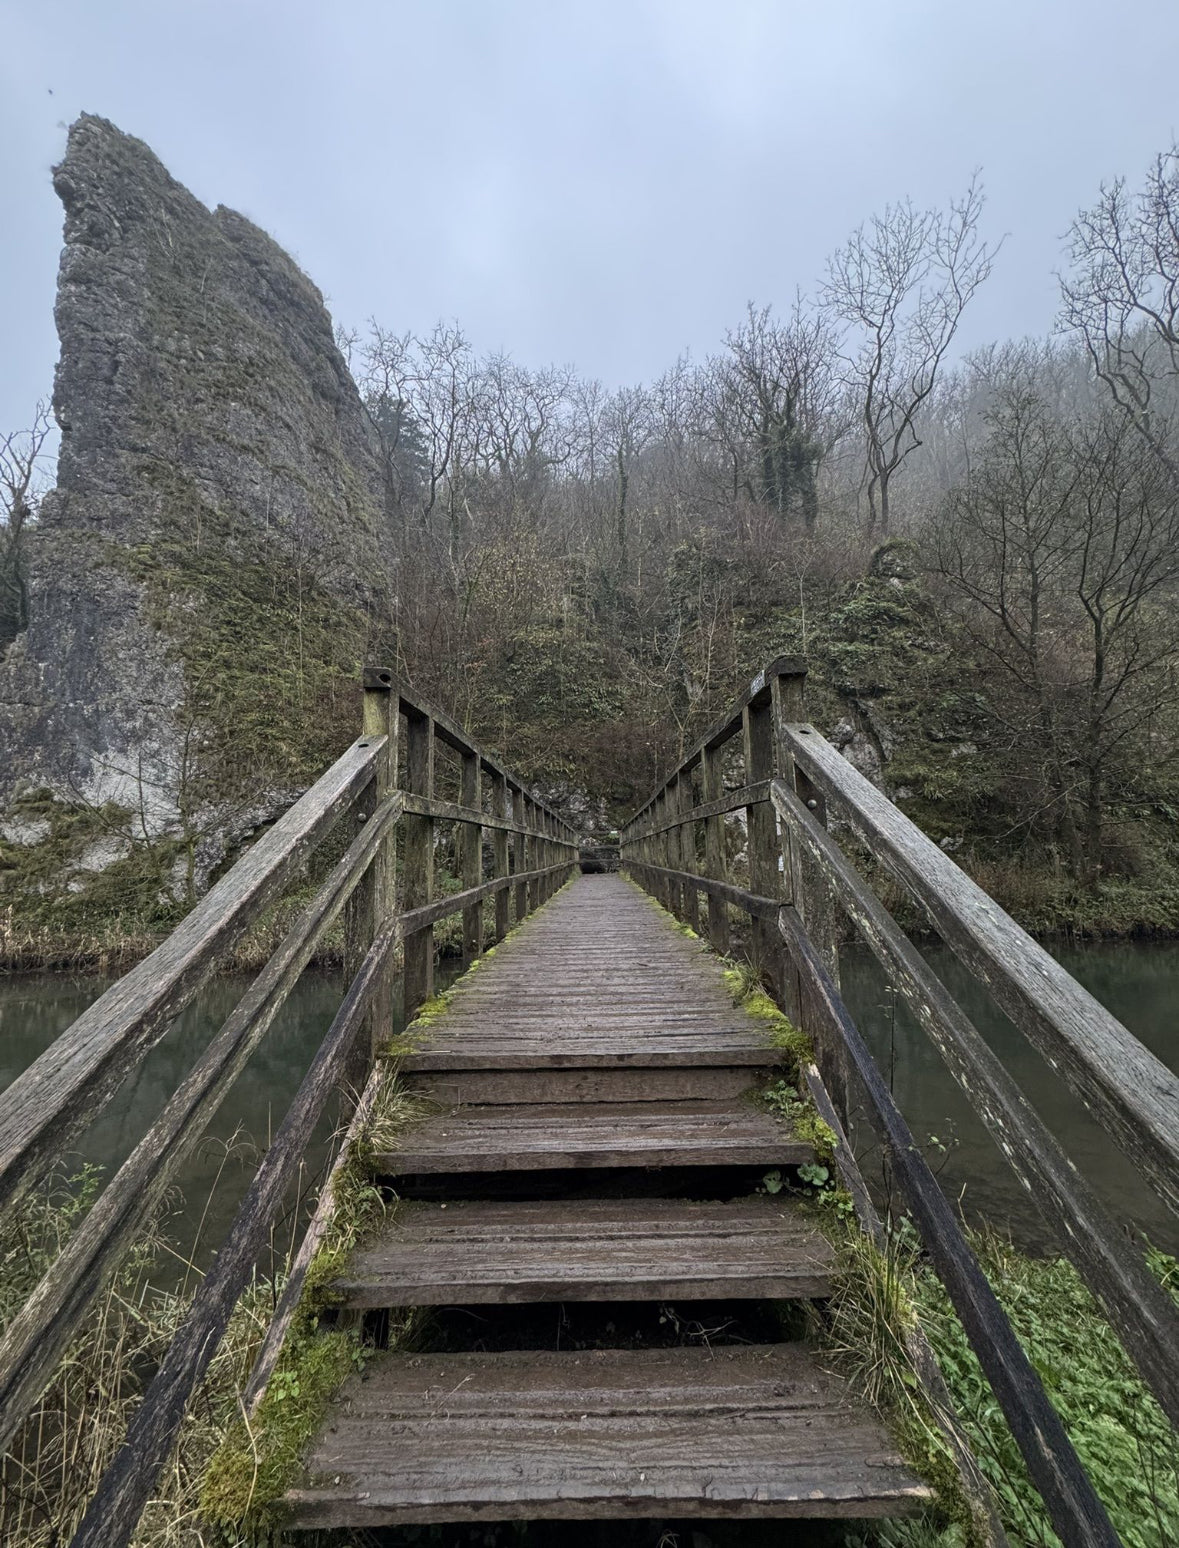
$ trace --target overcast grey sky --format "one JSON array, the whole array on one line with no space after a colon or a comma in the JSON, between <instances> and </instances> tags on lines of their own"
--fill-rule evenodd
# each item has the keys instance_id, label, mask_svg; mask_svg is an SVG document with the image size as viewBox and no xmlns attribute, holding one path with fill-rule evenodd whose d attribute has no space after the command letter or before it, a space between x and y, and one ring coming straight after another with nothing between
<instances>
[{"instance_id":1,"label":"overcast grey sky","mask_svg":"<svg viewBox=\"0 0 1179 1548\"><path fill-rule=\"evenodd\" d=\"M570 362L612 385L652 377L684 350L707 354L751 299L780 303L815 280L827 255L865 215L902 195L940 204L982 166L991 234L1011 233L996 271L971 310L967 343L1050 328L1061 233L1101 180L1125 171L1135 180L1176 129L1174 0L680 0L335 0L1 0L0 163L4 196L0 267L0 429L26 423L34 398L48 391L57 348L51 315L62 217L49 180L70 120L88 110L145 139L198 198L244 211L294 254L348 325L374 315L398 331L456 317L479 348L506 348L524 363Z\"/></svg>"}]
</instances>

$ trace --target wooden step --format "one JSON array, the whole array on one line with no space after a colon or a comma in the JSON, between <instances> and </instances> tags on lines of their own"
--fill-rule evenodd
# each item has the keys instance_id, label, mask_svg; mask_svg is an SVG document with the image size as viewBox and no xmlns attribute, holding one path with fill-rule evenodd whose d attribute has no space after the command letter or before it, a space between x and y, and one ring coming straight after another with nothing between
<instances>
[{"instance_id":1,"label":"wooden step","mask_svg":"<svg viewBox=\"0 0 1179 1548\"><path fill-rule=\"evenodd\" d=\"M469 1106L442 1113L409 1130L397 1151L375 1155L372 1165L382 1175L532 1170L551 1168L794 1165L813 1159L812 1149L793 1135L785 1123L754 1102L724 1101Z\"/></svg>"},{"instance_id":2,"label":"wooden step","mask_svg":"<svg viewBox=\"0 0 1179 1548\"><path fill-rule=\"evenodd\" d=\"M655 1199L398 1204L396 1214L375 1242L357 1251L331 1288L347 1308L366 1309L399 1306L573 1301L823 1297L829 1294L834 1255L829 1243L787 1198L752 1197L724 1203Z\"/></svg>"},{"instance_id":3,"label":"wooden step","mask_svg":"<svg viewBox=\"0 0 1179 1548\"><path fill-rule=\"evenodd\" d=\"M406 1087L441 1105L480 1104L594 1103L609 1102L739 1099L754 1091L772 1069L704 1065L691 1067L557 1068L532 1067L520 1069L411 1072L402 1077Z\"/></svg>"},{"instance_id":4,"label":"wooden step","mask_svg":"<svg viewBox=\"0 0 1179 1548\"><path fill-rule=\"evenodd\" d=\"M675 1022L660 1016L601 1018L574 1026L541 1017L533 1028L501 1020L471 1036L453 1034L447 1017L447 1035L438 1032L424 1041L417 1051L403 1056L398 1064L405 1072L490 1070L627 1068L636 1069L737 1066L770 1071L782 1061L780 1051L767 1044L750 1017L740 1029L701 1027L699 1023Z\"/></svg>"},{"instance_id":5,"label":"wooden step","mask_svg":"<svg viewBox=\"0 0 1179 1548\"><path fill-rule=\"evenodd\" d=\"M368 1527L465 1521L636 1517L868 1517L906 1514L922 1507L932 1493L904 1464L887 1433L803 1344L594 1352L384 1356L347 1381L305 1459L307 1482L286 1494L295 1528Z\"/></svg>"}]
</instances>

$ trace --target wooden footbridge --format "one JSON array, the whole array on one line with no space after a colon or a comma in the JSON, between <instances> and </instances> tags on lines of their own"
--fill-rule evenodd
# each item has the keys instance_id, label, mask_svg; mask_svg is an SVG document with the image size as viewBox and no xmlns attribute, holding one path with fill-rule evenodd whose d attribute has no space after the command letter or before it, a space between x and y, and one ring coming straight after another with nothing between
<instances>
[{"instance_id":1,"label":"wooden footbridge","mask_svg":"<svg viewBox=\"0 0 1179 1548\"><path fill-rule=\"evenodd\" d=\"M314 1293L369 1351L317 1420L281 1505L291 1531L476 1520L889 1516L924 1510L933 1491L901 1458L887 1428L804 1330L821 1322L837 1254L799 1190L767 1191L825 1152L869 1237L885 1233L848 1141L852 1117L882 1145L894 1186L948 1292L1062 1541L1071 1548L1119 1541L1049 1401L839 995L838 941L849 926L872 949L1044 1210L1166 1413L1179 1420L1179 1342L1173 1305L995 1056L851 863L866 854L912 897L944 940L1137 1162L1144 1184L1179 1207L1179 1082L803 720L801 663L783 659L765 670L623 830L623 875L578 873L578 836L448 717L399 690L388 671L365 673L364 734L214 888L159 950L106 993L0 1098L0 1208L10 1208L103 1107L253 919L298 877L330 831L340 856L265 967L0 1342L0 1431L6 1444L24 1423L97 1291L152 1213L333 923L344 914L349 966L340 1008L82 1522L60 1524L77 1548L128 1542L327 1106L345 1092L344 1135L241 1403L257 1428L288 1337ZM999 1516L919 1328L905 1330L915 1371L959 1468L980 1541L1004 1542ZM434 925L459 915L468 973L442 1002L433 995ZM407 1350L387 1333L402 1307L465 1308L446 1336ZM721 956L742 958L804 1036L735 1002ZM349 1217L358 1179L386 1205L363 1233ZM461 890L440 895L433 868L445 845ZM596 1318L591 1338L562 1338L570 1306ZM412 1025L390 1042L397 983ZM791 1099L768 1104L761 1093L786 1080ZM326 1290L316 1266L329 1245L334 1267ZM724 1326L743 1316L741 1341L726 1341Z\"/></svg>"}]
</instances>

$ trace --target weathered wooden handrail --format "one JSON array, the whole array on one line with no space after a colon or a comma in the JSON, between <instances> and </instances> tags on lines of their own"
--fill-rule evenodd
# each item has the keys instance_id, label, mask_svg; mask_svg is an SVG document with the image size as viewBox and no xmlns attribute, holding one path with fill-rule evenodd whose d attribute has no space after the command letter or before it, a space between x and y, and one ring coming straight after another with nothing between
<instances>
[{"instance_id":1,"label":"weathered wooden handrail","mask_svg":"<svg viewBox=\"0 0 1179 1548\"><path fill-rule=\"evenodd\" d=\"M923 1241L1018 1444L1058 1534L1072 1548L1117 1548L1120 1541L1041 1383L966 1238L954 1212L925 1159L795 909L785 906L779 913L779 931L803 977L810 1024L817 1034L821 1022L828 1042L837 1041L850 1057L874 1127L887 1147L893 1173Z\"/></svg>"},{"instance_id":2,"label":"weathered wooden handrail","mask_svg":"<svg viewBox=\"0 0 1179 1548\"><path fill-rule=\"evenodd\" d=\"M1179 1200L1179 1080L1032 940L937 847L802 718L803 663L784 657L769 666L642 806L622 832L623 865L666 905L690 923L697 922L699 893L708 899L707 934L719 951L729 949L731 907L749 918L749 954L792 1015L816 1038L823 1085L846 1127L848 1074L868 1093L870 1111L889 1151L909 1146L897 1165L920 1195L929 1191L911 1144L878 1098L889 1096L838 996L839 912L845 916L876 956L974 1104L1022 1183L1053 1225L1164 1410L1179 1423L1179 1346L1174 1309L1134 1245L1117 1226L1010 1076L826 830L828 800L874 856L918 900L934 927L1013 1021L1110 1130L1173 1208ZM1110 1541L1108 1521L1094 1515L1092 1490L1077 1483L1071 1450L1055 1455L1062 1432L1043 1450L1045 1395L1025 1360L1012 1381L1007 1326L995 1374L996 1391L1058 1528L1070 1543ZM748 838L748 887L729 880L724 817L743 808ZM946 1248L946 1214L928 1199L907 1196L940 1272ZM973 1305L961 1316L971 1340L996 1333L972 1289ZM774 956L769 930L789 946L786 962ZM726 760L739 785L725 791L722 778ZM974 1286L981 1271L971 1254L967 1280Z\"/></svg>"},{"instance_id":3,"label":"weathered wooden handrail","mask_svg":"<svg viewBox=\"0 0 1179 1548\"><path fill-rule=\"evenodd\" d=\"M175 1442L189 1400L216 1353L236 1303L247 1286L275 1218L296 1175L315 1126L339 1080L357 1034L390 963L401 934L400 919L389 920L374 940L246 1193L217 1257L201 1284L129 1426L122 1446L108 1467L72 1541L74 1548L122 1548L133 1530Z\"/></svg>"},{"instance_id":4,"label":"weathered wooden handrail","mask_svg":"<svg viewBox=\"0 0 1179 1548\"><path fill-rule=\"evenodd\" d=\"M784 781L772 782L773 805L801 839L837 893L847 915L939 1052L999 1143L1018 1178L1049 1224L1064 1231L1068 1255L1081 1271L1163 1409L1179 1429L1179 1346L1174 1305L1137 1252L974 1025L844 856L836 843Z\"/></svg>"},{"instance_id":5,"label":"weathered wooden handrail","mask_svg":"<svg viewBox=\"0 0 1179 1548\"><path fill-rule=\"evenodd\" d=\"M400 815L402 797L394 792L370 820L318 892L142 1140L108 1184L0 1340L0 1449L4 1448L45 1385L75 1331L77 1323L147 1219L151 1217L245 1063L264 1036L320 941L355 889L381 843Z\"/></svg>"},{"instance_id":6,"label":"weathered wooden handrail","mask_svg":"<svg viewBox=\"0 0 1179 1548\"><path fill-rule=\"evenodd\" d=\"M357 834L245 995L0 1339L0 1445L7 1441L35 1402L84 1313L166 1190L331 926L344 910L350 989L216 1259L136 1421L137 1450L124 1448L103 1484L103 1510L89 1513L76 1541L124 1542L134 1525L194 1384L206 1368L320 1112L348 1062L367 1070L374 1044L390 1031L393 950L405 942L406 1015L411 1015L431 983L434 923L461 911L466 957L483 950L482 900L495 898L495 939L507 934L514 895L517 921L545 900L577 866L578 835L443 714L398 691L388 668L365 669L364 734L227 874L159 949L105 994L0 1097L1 1181L9 1204L100 1109L214 970L221 955L305 862L315 846L340 819L353 815ZM456 824L461 892L432 896L435 822ZM435 744L459 755L462 801L442 801L434 794ZM417 872L407 876L403 908L397 910L395 836L400 827ZM401 715L407 726L406 790L397 789ZM483 829L492 833L492 876L484 881ZM486 771L493 810L484 810L482 776Z\"/></svg>"},{"instance_id":7,"label":"weathered wooden handrail","mask_svg":"<svg viewBox=\"0 0 1179 1548\"><path fill-rule=\"evenodd\" d=\"M810 726L790 724L782 728L788 750L805 775L833 801L873 855L922 907L934 928L1009 1017L1098 1118L1171 1208L1179 1214L1179 1079L961 870L953 861Z\"/></svg>"},{"instance_id":8,"label":"weathered wooden handrail","mask_svg":"<svg viewBox=\"0 0 1179 1548\"><path fill-rule=\"evenodd\" d=\"M130 971L94 1003L0 1095L0 1209L12 1204L88 1125L214 971L221 956L238 939L297 870L314 847L370 782L384 745L382 739L361 739L288 811L208 893L156 951Z\"/></svg>"}]
</instances>

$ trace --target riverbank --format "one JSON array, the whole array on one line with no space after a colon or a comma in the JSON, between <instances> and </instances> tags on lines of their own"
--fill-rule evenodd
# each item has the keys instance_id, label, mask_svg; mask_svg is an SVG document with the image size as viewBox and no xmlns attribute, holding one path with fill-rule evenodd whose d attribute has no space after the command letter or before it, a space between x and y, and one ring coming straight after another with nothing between
<instances>
[{"instance_id":1,"label":"riverbank","mask_svg":"<svg viewBox=\"0 0 1179 1548\"><path fill-rule=\"evenodd\" d=\"M1087 889L1064 876L983 859L963 863L975 881L1040 942L1069 945L1081 942L1179 939L1179 883L1168 870L1153 880L1114 878ZM165 925L120 912L109 917L91 916L80 922L22 918L14 906L0 910L0 974L54 972L119 975L152 953L183 915L179 913ZM312 893L305 888L277 902L226 955L220 967L223 972L257 972L263 967ZM928 922L908 896L882 874L872 878L882 898L899 922L916 937L928 935ZM312 965L321 970L336 970L343 964L343 925L337 925L322 942ZM456 917L435 926L435 939L442 954L461 951L460 922ZM455 877L439 876L439 893L458 891L460 884Z\"/></svg>"},{"instance_id":2,"label":"riverbank","mask_svg":"<svg viewBox=\"0 0 1179 1548\"><path fill-rule=\"evenodd\" d=\"M164 925L150 924L126 914L89 918L82 923L22 919L14 907L0 910L0 976L45 973L104 976L119 976L151 954L184 917L181 910ZM314 889L306 886L275 902L224 956L218 966L221 974L255 973L265 966L304 906L311 901ZM344 928L341 920L328 930L309 966L321 972L339 970L344 962ZM435 924L435 941L441 955L461 954L461 918L456 916ZM439 895L459 890L458 879L443 877L439 879ZM493 938L493 921L484 921L489 943Z\"/></svg>"}]
</instances>

